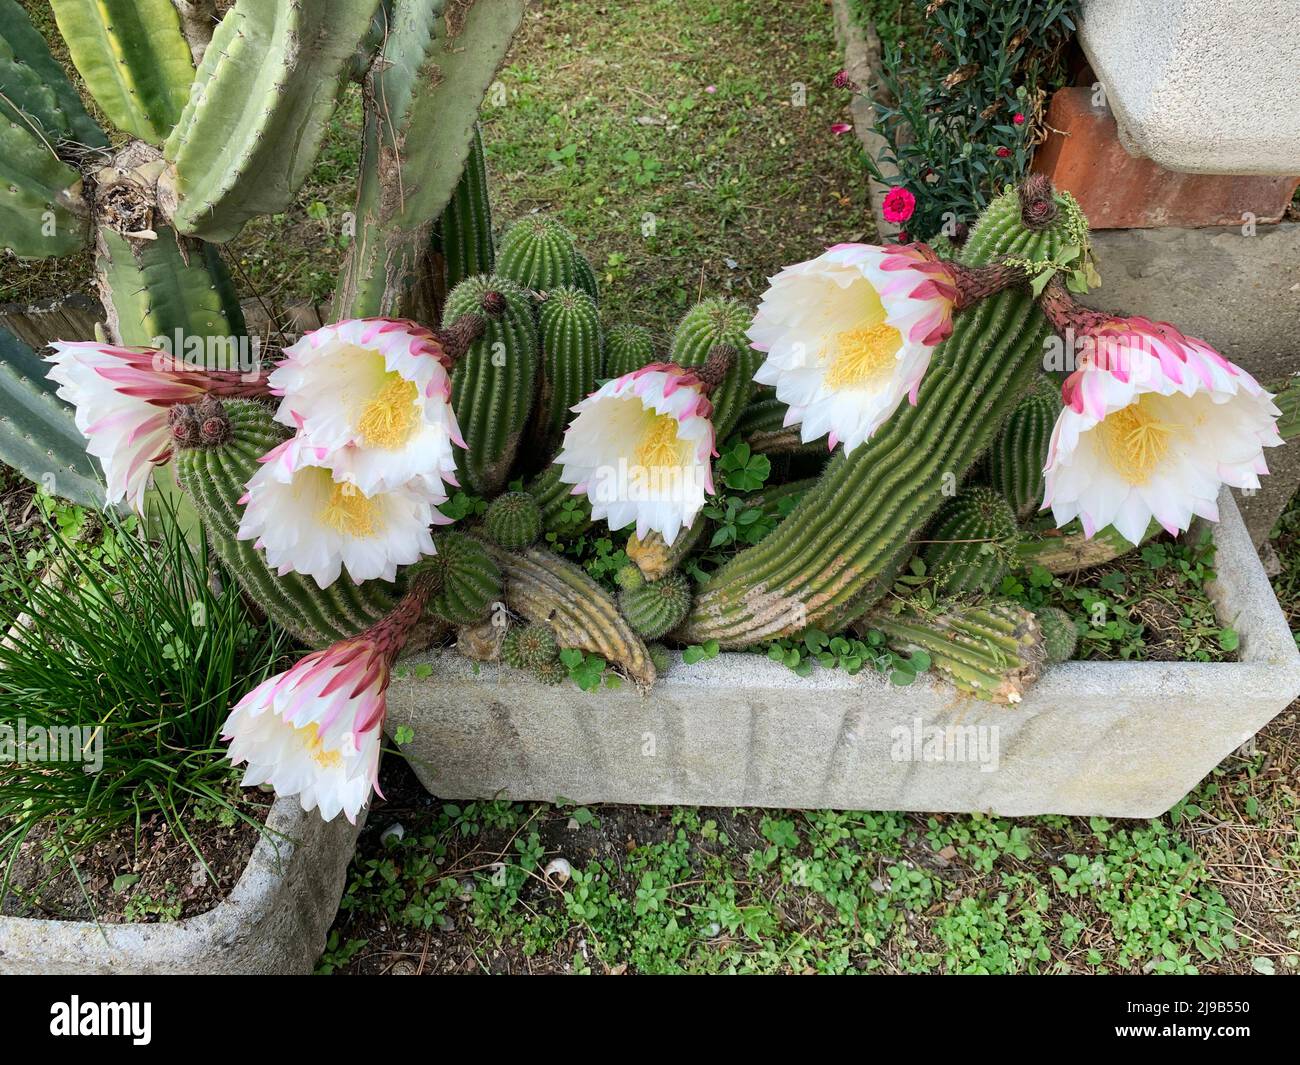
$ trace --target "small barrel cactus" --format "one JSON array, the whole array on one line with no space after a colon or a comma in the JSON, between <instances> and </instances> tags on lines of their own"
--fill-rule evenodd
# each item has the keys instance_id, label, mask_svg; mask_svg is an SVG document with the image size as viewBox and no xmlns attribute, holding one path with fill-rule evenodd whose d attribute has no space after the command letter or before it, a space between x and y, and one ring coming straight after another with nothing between
<instances>
[{"instance_id":1,"label":"small barrel cactus","mask_svg":"<svg viewBox=\"0 0 1300 1065\"><path fill-rule=\"evenodd\" d=\"M500 568L482 544L466 534L447 531L434 537L436 555L422 563L440 575L440 586L430 602L431 609L439 616L453 625L471 625L483 620L502 596L502 574Z\"/></svg>"},{"instance_id":2,"label":"small barrel cactus","mask_svg":"<svg viewBox=\"0 0 1300 1065\"><path fill-rule=\"evenodd\" d=\"M559 648L554 633L548 626L537 622L510 629L502 643L501 656L506 663L514 668L527 670L536 669L558 658Z\"/></svg>"},{"instance_id":3,"label":"small barrel cactus","mask_svg":"<svg viewBox=\"0 0 1300 1065\"><path fill-rule=\"evenodd\" d=\"M961 491L941 508L927 535L922 557L944 593L955 594L995 588L1009 570L1019 535L1015 517L1006 499L998 491L982 486L971 486Z\"/></svg>"},{"instance_id":4,"label":"small barrel cactus","mask_svg":"<svg viewBox=\"0 0 1300 1065\"><path fill-rule=\"evenodd\" d=\"M658 580L641 582L632 587L624 587L619 596L619 608L633 629L645 639L657 639L674 629L685 616L691 601L690 583L686 577L676 572L669 572Z\"/></svg>"},{"instance_id":5,"label":"small barrel cactus","mask_svg":"<svg viewBox=\"0 0 1300 1065\"><path fill-rule=\"evenodd\" d=\"M497 271L501 276L514 281L525 288L544 293L558 287L579 284L579 271L573 235L552 217L539 214L526 217L514 223L504 234L498 254Z\"/></svg>"},{"instance_id":6,"label":"small barrel cactus","mask_svg":"<svg viewBox=\"0 0 1300 1065\"><path fill-rule=\"evenodd\" d=\"M601 362L600 323L594 300L578 286L561 285L550 289L538 312L542 355L541 395L535 418L536 436L544 450L552 451L559 442L568 423L571 408L595 390Z\"/></svg>"},{"instance_id":7,"label":"small barrel cactus","mask_svg":"<svg viewBox=\"0 0 1300 1065\"><path fill-rule=\"evenodd\" d=\"M632 323L621 323L609 329L605 335L603 375L607 377L618 377L636 370L655 361L653 339L649 331L643 327Z\"/></svg>"},{"instance_id":8,"label":"small barrel cactus","mask_svg":"<svg viewBox=\"0 0 1300 1065\"><path fill-rule=\"evenodd\" d=\"M542 515L541 510L532 496L525 491L515 491L502 494L492 501L484 515L484 528L488 535L498 545L509 550L517 550L530 546L540 537L542 526Z\"/></svg>"},{"instance_id":9,"label":"small barrel cactus","mask_svg":"<svg viewBox=\"0 0 1300 1065\"><path fill-rule=\"evenodd\" d=\"M1077 650L1079 633L1074 620L1063 610L1057 607L1044 607L1037 612L1036 618L1043 635L1044 645L1048 661L1054 663L1058 663L1070 660Z\"/></svg>"}]
</instances>

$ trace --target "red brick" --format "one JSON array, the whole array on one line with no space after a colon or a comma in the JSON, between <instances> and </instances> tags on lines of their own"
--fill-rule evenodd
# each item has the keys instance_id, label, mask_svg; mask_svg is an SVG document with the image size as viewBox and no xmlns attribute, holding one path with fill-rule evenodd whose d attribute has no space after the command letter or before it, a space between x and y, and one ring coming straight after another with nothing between
<instances>
[{"instance_id":1,"label":"red brick","mask_svg":"<svg viewBox=\"0 0 1300 1065\"><path fill-rule=\"evenodd\" d=\"M1074 193L1093 229L1143 228L1241 225L1247 212L1259 223L1278 222L1290 203L1300 178L1185 174L1165 170L1150 160L1129 155L1118 139L1116 123L1108 107L1093 107L1093 89L1073 86L1056 91L1049 106L1047 123L1054 131L1036 152L1032 171L1048 175L1057 187Z\"/></svg>"}]
</instances>

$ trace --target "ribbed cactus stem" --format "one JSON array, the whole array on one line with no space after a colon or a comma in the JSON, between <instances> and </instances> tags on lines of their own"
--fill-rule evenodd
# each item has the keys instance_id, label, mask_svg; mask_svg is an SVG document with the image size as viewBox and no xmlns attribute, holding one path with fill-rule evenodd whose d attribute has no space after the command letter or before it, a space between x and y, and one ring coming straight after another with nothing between
<instances>
[{"instance_id":1,"label":"ribbed cactus stem","mask_svg":"<svg viewBox=\"0 0 1300 1065\"><path fill-rule=\"evenodd\" d=\"M986 701L1018 704L1025 690L1039 675L1047 658L1043 635L1033 614L1014 603L994 603L983 605L957 605L942 611L927 611L908 605L901 612L875 611L866 616L863 626L882 632L893 650L910 652L923 651L930 656L933 669L960 690Z\"/></svg>"}]
</instances>

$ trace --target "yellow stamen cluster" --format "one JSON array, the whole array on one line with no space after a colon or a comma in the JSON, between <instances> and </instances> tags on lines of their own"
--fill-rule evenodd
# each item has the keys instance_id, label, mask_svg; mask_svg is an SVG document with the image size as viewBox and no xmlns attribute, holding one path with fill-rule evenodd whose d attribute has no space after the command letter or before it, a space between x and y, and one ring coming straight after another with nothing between
<instances>
[{"instance_id":1,"label":"yellow stamen cluster","mask_svg":"<svg viewBox=\"0 0 1300 1065\"><path fill-rule=\"evenodd\" d=\"M1160 398L1144 393L1137 401L1106 416L1098 427L1106 453L1112 465L1127 482L1133 485L1145 484L1167 453L1172 435L1179 426L1162 420L1153 409Z\"/></svg>"},{"instance_id":2,"label":"yellow stamen cluster","mask_svg":"<svg viewBox=\"0 0 1300 1065\"><path fill-rule=\"evenodd\" d=\"M403 446L409 439L416 425L419 412L417 404L418 386L395 372L387 372L383 386L364 409L358 423L358 429L364 443L368 446L383 449L394 449Z\"/></svg>"},{"instance_id":3,"label":"yellow stamen cluster","mask_svg":"<svg viewBox=\"0 0 1300 1065\"><path fill-rule=\"evenodd\" d=\"M346 482L337 482L332 485L329 498L321 512L320 519L324 525L344 535L359 538L375 536L382 528L379 504L366 496L354 485Z\"/></svg>"},{"instance_id":4,"label":"yellow stamen cluster","mask_svg":"<svg viewBox=\"0 0 1300 1065\"><path fill-rule=\"evenodd\" d=\"M826 386L835 390L863 385L876 378L888 377L893 371L903 340L898 330L882 321L871 326L841 332L836 335L832 359L826 378Z\"/></svg>"},{"instance_id":5,"label":"yellow stamen cluster","mask_svg":"<svg viewBox=\"0 0 1300 1065\"><path fill-rule=\"evenodd\" d=\"M655 416L652 424L643 436L634 456L632 465L648 468L676 467L682 465L683 442L678 439L678 419L672 415L660 414Z\"/></svg>"},{"instance_id":6,"label":"yellow stamen cluster","mask_svg":"<svg viewBox=\"0 0 1300 1065\"><path fill-rule=\"evenodd\" d=\"M295 732L303 739L313 760L323 768L335 768L342 764L342 756L338 751L325 749L318 726L314 721L306 725L296 728Z\"/></svg>"}]
</instances>

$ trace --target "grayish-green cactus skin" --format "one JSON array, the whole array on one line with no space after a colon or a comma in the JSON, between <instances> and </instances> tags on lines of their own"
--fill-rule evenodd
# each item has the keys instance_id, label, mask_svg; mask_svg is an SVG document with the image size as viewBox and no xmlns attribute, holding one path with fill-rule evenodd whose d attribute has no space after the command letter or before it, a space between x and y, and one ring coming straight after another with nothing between
<instances>
[{"instance_id":1,"label":"grayish-green cactus skin","mask_svg":"<svg viewBox=\"0 0 1300 1065\"><path fill-rule=\"evenodd\" d=\"M288 206L313 165L360 39L368 31L378 0L290 0L286 3L269 3L264 0L240 0L224 17L208 46L184 108L167 137L164 152L172 168L163 176L163 196L174 226L183 233L215 242L233 238L250 217L278 212Z\"/></svg>"},{"instance_id":2,"label":"grayish-green cactus skin","mask_svg":"<svg viewBox=\"0 0 1300 1065\"><path fill-rule=\"evenodd\" d=\"M45 377L49 367L25 344L6 330L0 329L0 460L53 493L90 507L101 507L104 502L104 487L98 471L85 450L85 441L75 424L72 409L55 394L56 385Z\"/></svg>"},{"instance_id":3,"label":"grayish-green cactus skin","mask_svg":"<svg viewBox=\"0 0 1300 1065\"><path fill-rule=\"evenodd\" d=\"M524 0L477 0L473 4L394 0L387 37L380 56L372 63L366 81L367 115L356 216L356 233L333 305L336 319L395 313L421 320L432 320L438 303L427 270L433 226L453 196L469 153L479 107L522 16Z\"/></svg>"}]
</instances>

